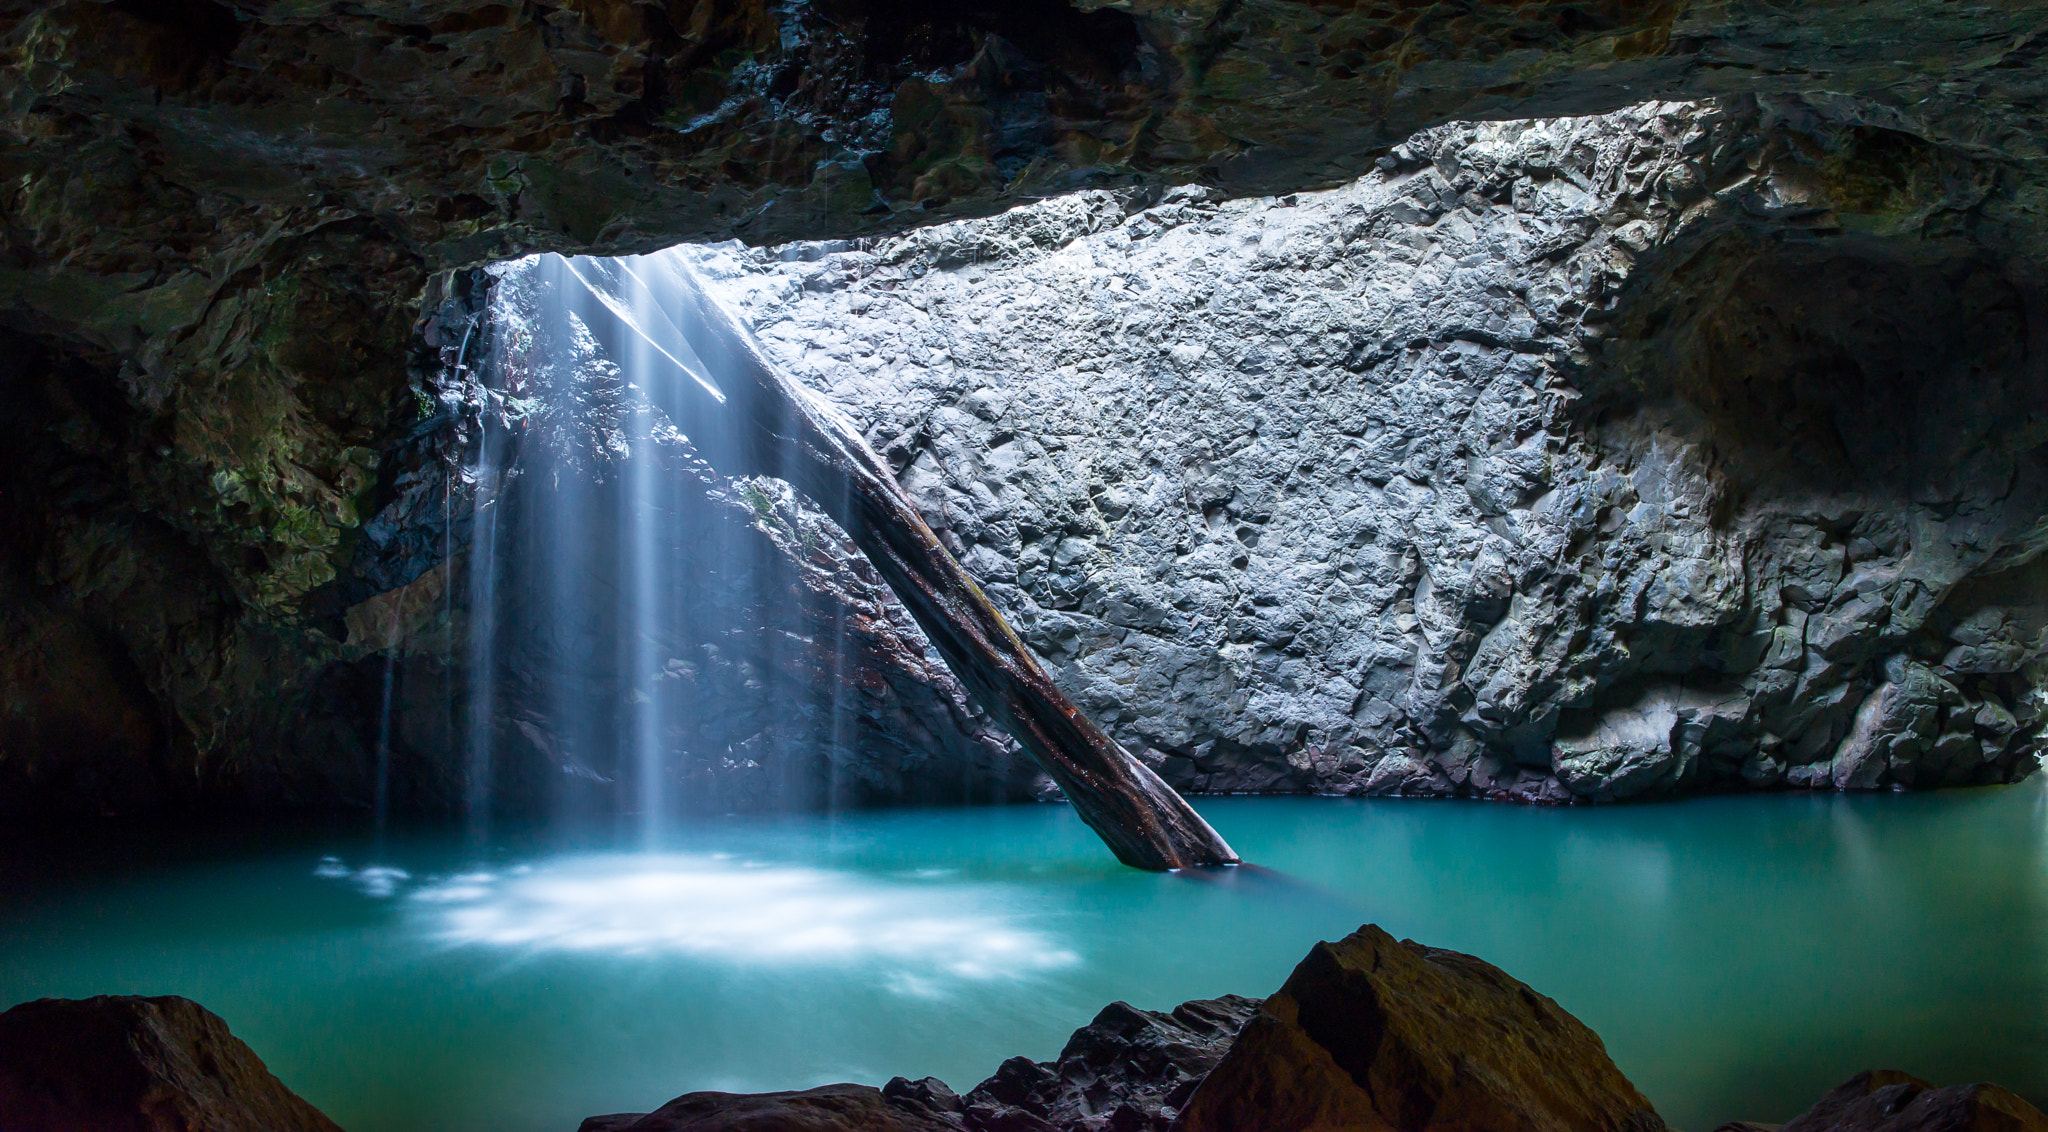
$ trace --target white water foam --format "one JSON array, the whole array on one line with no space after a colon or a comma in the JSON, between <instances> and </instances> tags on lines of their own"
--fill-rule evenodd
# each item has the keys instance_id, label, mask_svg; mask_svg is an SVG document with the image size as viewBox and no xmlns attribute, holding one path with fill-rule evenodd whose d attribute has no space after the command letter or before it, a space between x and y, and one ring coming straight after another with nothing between
<instances>
[{"instance_id":1,"label":"white water foam","mask_svg":"<svg viewBox=\"0 0 2048 1132\"><path fill-rule=\"evenodd\" d=\"M989 888L944 877L882 878L835 870L740 861L726 855L608 854L562 857L514 870L469 872L424 880L405 894L407 911L422 932L445 943L529 952L568 952L686 956L739 965L880 966L883 984L907 996L934 997L948 980L1016 979L1071 965L1079 958L1050 934L1014 924ZM372 892L368 877L334 868L323 862L322 875L346 875L371 895L392 895L395 888Z\"/></svg>"}]
</instances>

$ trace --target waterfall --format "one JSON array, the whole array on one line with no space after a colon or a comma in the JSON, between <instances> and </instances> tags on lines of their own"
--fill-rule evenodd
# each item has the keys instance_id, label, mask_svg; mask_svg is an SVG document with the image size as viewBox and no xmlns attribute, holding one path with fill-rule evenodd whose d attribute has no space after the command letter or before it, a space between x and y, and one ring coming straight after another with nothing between
<instances>
[{"instance_id":1,"label":"waterfall","mask_svg":"<svg viewBox=\"0 0 2048 1132\"><path fill-rule=\"evenodd\" d=\"M480 843L489 839L497 782L500 581L503 503L512 438L507 402L510 370L509 358L524 341L518 327L499 320L492 325L482 352L484 361L471 372L483 379L471 386L476 395L469 412L475 429L465 479L471 503L467 580L468 633L465 668L467 674L463 812L471 841ZM457 365L469 353L470 333L466 332Z\"/></svg>"},{"instance_id":2,"label":"waterfall","mask_svg":"<svg viewBox=\"0 0 2048 1132\"><path fill-rule=\"evenodd\" d=\"M394 701L397 667L397 649L394 645L384 658L375 749L375 778L373 792L374 830L378 849L381 854L388 824ZM397 620L397 611L394 606L392 617L394 627Z\"/></svg>"},{"instance_id":3,"label":"waterfall","mask_svg":"<svg viewBox=\"0 0 2048 1132\"><path fill-rule=\"evenodd\" d=\"M885 801L1014 801L1032 797L1036 771L968 707L966 694L847 534L826 516L848 511L852 496L806 497L775 473L802 465L793 449L768 446L729 399L720 368L734 363L714 348L696 349L721 299L694 275L698 248L615 259L533 256L493 267L476 432L465 477L472 493L466 650L467 805L476 831L494 809L612 828L620 838L657 848L678 818L689 813L823 809Z\"/></svg>"},{"instance_id":4,"label":"waterfall","mask_svg":"<svg viewBox=\"0 0 2048 1132\"><path fill-rule=\"evenodd\" d=\"M661 846L670 816L691 809L775 808L783 784L762 773L729 789L714 780L768 765L760 736L790 722L761 710L762 672L787 668L768 655L795 620L785 579L766 568L758 541L735 537L777 488L721 480L699 450L719 448L718 387L652 291L592 288L631 269L621 261L537 256L497 266L488 316L490 333L468 478L473 494L468 595L466 804L473 831L485 836L493 807L539 811L582 822L607 820L648 849ZM749 634L734 631L752 620L762 626Z\"/></svg>"}]
</instances>

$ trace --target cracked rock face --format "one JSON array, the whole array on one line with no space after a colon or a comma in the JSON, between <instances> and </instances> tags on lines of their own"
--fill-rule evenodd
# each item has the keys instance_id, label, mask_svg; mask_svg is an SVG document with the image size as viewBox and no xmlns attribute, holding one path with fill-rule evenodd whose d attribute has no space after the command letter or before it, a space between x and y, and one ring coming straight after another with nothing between
<instances>
[{"instance_id":1,"label":"cracked rock face","mask_svg":"<svg viewBox=\"0 0 2048 1132\"><path fill-rule=\"evenodd\" d=\"M1832 122L1811 103L1656 104L1594 118L1444 127L1415 136L1363 181L1327 194L1231 202L1180 189L1146 208L1097 192L876 243L706 250L702 264L755 320L772 352L858 421L946 540L1083 706L1179 788L1604 800L1709 788L1929 786L2005 780L2032 771L2042 726L2048 493L2041 289L2014 218L2032 198L2025 184L1945 150ZM1844 177L1845 156L1886 145L1892 162L1875 185Z\"/></svg>"}]
</instances>

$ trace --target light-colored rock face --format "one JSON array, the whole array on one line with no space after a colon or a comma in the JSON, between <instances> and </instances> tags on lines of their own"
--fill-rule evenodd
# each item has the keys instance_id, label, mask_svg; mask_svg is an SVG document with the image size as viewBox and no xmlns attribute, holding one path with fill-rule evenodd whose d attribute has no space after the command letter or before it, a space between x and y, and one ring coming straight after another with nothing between
<instances>
[{"instance_id":1,"label":"light-colored rock face","mask_svg":"<svg viewBox=\"0 0 2048 1132\"><path fill-rule=\"evenodd\" d=\"M1178 786L1207 790L1282 789L1600 799L1719 785L1928 785L2000 779L2032 769L2048 585L2025 561L2044 543L2040 364L2010 342L2042 333L2038 287L1996 247L2002 198L1988 188L1936 230L1958 178L1917 180L1910 163L1877 195L1829 179L1829 160L1856 136L1740 107L1664 103L1598 118L1446 127L1417 136L1365 180L1326 194L1222 203L1185 189L1135 213L1101 192L868 244L706 249L702 261L780 359L859 423L951 546L1085 709Z\"/></svg>"}]
</instances>

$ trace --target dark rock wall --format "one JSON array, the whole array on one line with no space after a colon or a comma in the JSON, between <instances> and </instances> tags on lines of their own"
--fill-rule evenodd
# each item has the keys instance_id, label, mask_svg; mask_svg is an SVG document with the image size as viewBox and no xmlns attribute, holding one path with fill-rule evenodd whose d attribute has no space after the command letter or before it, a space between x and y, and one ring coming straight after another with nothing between
<instances>
[{"instance_id":1,"label":"dark rock wall","mask_svg":"<svg viewBox=\"0 0 2048 1132\"><path fill-rule=\"evenodd\" d=\"M177 798L264 806L365 799L385 681L382 662L349 645L343 614L377 578L352 573L369 516L405 492L393 453L451 408L434 384L452 349L429 318L424 358L415 325L452 297L445 271L537 249L628 250L734 234L754 243L881 234L1088 186L1143 190L1198 180L1236 196L1346 184L1411 131L1451 119L1597 112L1655 97L1829 91L1814 103L1879 144L1872 151L1828 142L1833 179L1871 199L1842 213L1931 226L1980 207L1966 202L1908 216L1879 197L1928 201L1981 188L1964 167L2024 181L2041 154L2041 18L2027 5L1936 6L1893 0L1824 5L1425 4L1336 10L1287 2L1079 5L694 4L405 2L342 6L194 0L0 2L0 382L8 677L0 702L0 805L12 810L124 810ZM399 675L397 696L426 705L461 697L461 674L420 664ZM446 799L449 768L420 767L408 791ZM2039 224L2019 215L1999 254L2027 248ZM449 739L446 711L416 739L422 750Z\"/></svg>"}]
</instances>

